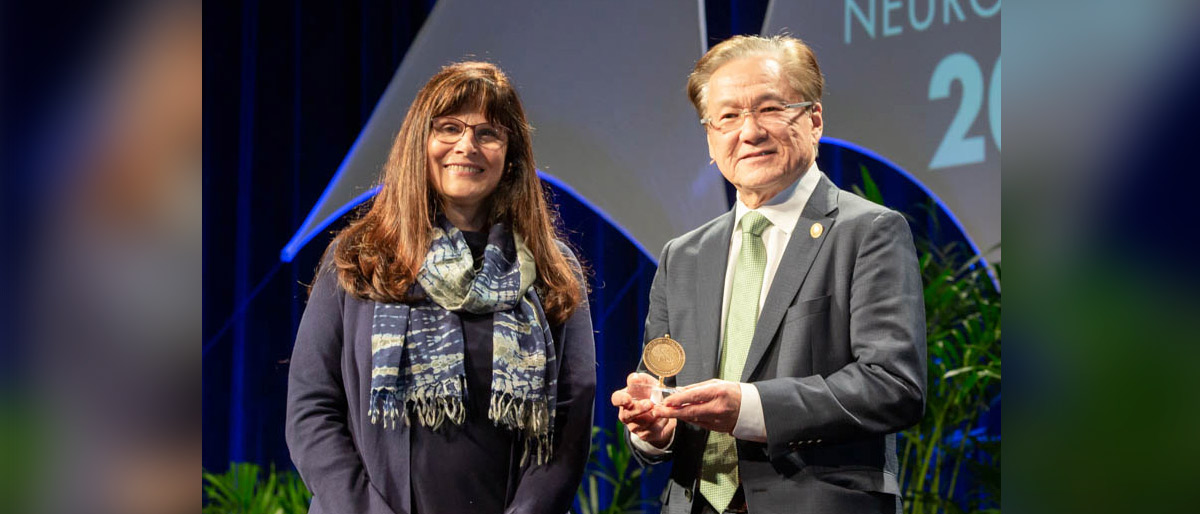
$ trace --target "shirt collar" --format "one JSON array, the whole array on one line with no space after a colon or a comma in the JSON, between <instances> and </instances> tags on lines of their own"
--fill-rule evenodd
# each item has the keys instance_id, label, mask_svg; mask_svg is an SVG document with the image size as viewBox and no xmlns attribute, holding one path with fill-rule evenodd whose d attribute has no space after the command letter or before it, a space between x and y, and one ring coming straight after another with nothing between
<instances>
[{"instance_id":1,"label":"shirt collar","mask_svg":"<svg viewBox=\"0 0 1200 514\"><path fill-rule=\"evenodd\" d=\"M821 172L814 161L801 177L760 207L754 210L766 217L773 225L790 235L799 219L804 208L820 179ZM736 231L741 219L745 214L751 211L742 201L739 192L738 199L735 203L735 215L734 226Z\"/></svg>"}]
</instances>

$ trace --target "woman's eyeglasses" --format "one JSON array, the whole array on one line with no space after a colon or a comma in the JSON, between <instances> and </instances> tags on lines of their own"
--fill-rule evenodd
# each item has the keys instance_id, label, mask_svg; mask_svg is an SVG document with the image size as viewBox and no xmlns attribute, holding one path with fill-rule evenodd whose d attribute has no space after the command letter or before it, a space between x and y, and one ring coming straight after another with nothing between
<instances>
[{"instance_id":1,"label":"woman's eyeglasses","mask_svg":"<svg viewBox=\"0 0 1200 514\"><path fill-rule=\"evenodd\" d=\"M486 122L471 125L452 117L439 117L432 120L431 131L434 138L443 143L454 144L460 141L469 129L474 133L475 143L480 147L492 150L499 149L507 143L508 137L507 130L503 127L499 127Z\"/></svg>"}]
</instances>

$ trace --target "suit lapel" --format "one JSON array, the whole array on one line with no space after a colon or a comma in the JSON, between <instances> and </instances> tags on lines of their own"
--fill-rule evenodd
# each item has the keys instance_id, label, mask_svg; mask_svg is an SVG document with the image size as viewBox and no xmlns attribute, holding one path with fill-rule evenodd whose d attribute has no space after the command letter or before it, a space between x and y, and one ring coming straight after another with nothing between
<instances>
[{"instance_id":1,"label":"suit lapel","mask_svg":"<svg viewBox=\"0 0 1200 514\"><path fill-rule=\"evenodd\" d=\"M698 355L688 354L688 362L694 359L700 366L695 372L699 376L692 377L696 382L706 380L717 376L717 358L720 341L721 310L730 240L733 227L734 211L730 210L717 221L702 237L700 242L696 298L697 304L699 325L697 329L698 340L695 345Z\"/></svg>"},{"instance_id":2,"label":"suit lapel","mask_svg":"<svg viewBox=\"0 0 1200 514\"><path fill-rule=\"evenodd\" d=\"M831 228L836 216L837 198L839 191L829 179L822 175L794 228L759 316L741 379L742 382L748 382L769 348L785 312L792 304ZM821 223L823 231L818 238L811 237L810 229L814 223Z\"/></svg>"}]
</instances>

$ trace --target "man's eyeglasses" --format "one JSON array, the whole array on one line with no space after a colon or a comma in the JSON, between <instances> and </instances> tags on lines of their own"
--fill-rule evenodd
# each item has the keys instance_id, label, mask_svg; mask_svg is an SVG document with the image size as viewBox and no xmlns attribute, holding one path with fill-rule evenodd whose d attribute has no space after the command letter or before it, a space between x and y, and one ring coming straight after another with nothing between
<instances>
[{"instance_id":1,"label":"man's eyeglasses","mask_svg":"<svg viewBox=\"0 0 1200 514\"><path fill-rule=\"evenodd\" d=\"M443 143L454 144L461 140L469 128L474 134L475 141L480 147L492 150L499 149L507 143L508 137L507 130L503 127L498 127L486 122L470 125L456 118L450 117L439 117L432 120L431 131L434 138Z\"/></svg>"},{"instance_id":2,"label":"man's eyeglasses","mask_svg":"<svg viewBox=\"0 0 1200 514\"><path fill-rule=\"evenodd\" d=\"M701 124L721 133L729 133L742 127L744 123L743 117L752 115L761 126L768 128L778 128L790 124L794 118L794 109L806 108L814 104L811 100L788 104L766 104L753 109L727 109L718 113L717 115L700 120Z\"/></svg>"}]
</instances>

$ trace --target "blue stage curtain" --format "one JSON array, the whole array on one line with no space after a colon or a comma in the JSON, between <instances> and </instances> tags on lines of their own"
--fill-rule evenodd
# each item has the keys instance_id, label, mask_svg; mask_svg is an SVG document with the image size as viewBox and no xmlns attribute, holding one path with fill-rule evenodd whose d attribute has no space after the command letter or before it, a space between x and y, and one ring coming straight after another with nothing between
<instances>
[{"instance_id":1,"label":"blue stage curtain","mask_svg":"<svg viewBox=\"0 0 1200 514\"><path fill-rule=\"evenodd\" d=\"M290 264L279 263L279 253L325 187L368 118L434 2L213 2L205 6L204 141L204 243L203 466L223 471L230 461L249 461L291 467L283 435L287 363L306 296L305 283L311 280L320 255L330 238L328 233L314 239Z\"/></svg>"}]
</instances>

